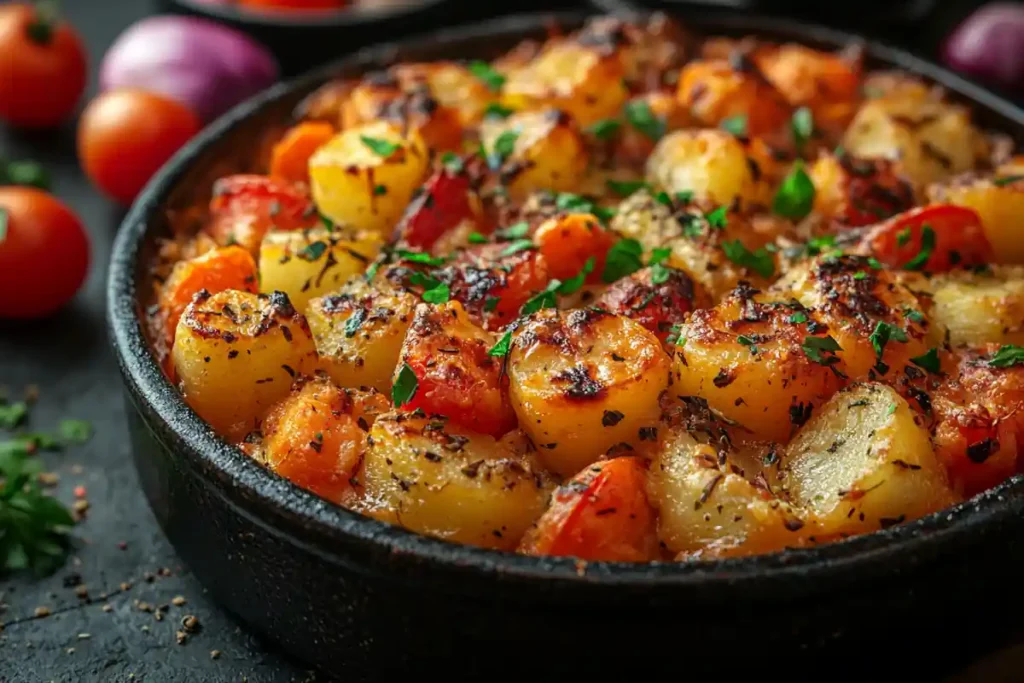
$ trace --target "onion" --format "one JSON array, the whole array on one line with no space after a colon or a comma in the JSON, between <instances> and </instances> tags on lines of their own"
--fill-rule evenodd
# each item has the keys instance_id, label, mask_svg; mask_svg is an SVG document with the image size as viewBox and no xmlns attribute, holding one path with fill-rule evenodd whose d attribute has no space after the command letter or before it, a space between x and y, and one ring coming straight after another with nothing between
<instances>
[{"instance_id":1,"label":"onion","mask_svg":"<svg viewBox=\"0 0 1024 683\"><path fill-rule=\"evenodd\" d=\"M104 57L100 70L100 87L103 91L121 88L139 88L166 96L190 107L205 121L215 118L241 101L273 84L278 79L279 69L273 55L264 46L238 31L204 19L174 16L157 16L142 20L125 30L115 41Z\"/></svg>"},{"instance_id":2,"label":"onion","mask_svg":"<svg viewBox=\"0 0 1024 683\"><path fill-rule=\"evenodd\" d=\"M1013 3L1003 2L986 5L969 16L953 33L946 44L944 52L944 61L954 69L976 78L1008 89L1024 91L1024 3Z\"/></svg>"}]
</instances>

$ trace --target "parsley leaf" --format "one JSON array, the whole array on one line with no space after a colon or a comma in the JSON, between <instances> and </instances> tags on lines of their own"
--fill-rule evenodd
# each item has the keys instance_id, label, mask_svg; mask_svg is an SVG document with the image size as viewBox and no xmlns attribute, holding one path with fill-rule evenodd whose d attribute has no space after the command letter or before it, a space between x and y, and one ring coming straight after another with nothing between
<instances>
[{"instance_id":1,"label":"parsley leaf","mask_svg":"<svg viewBox=\"0 0 1024 683\"><path fill-rule=\"evenodd\" d=\"M693 200L694 196L694 192L690 190L687 190L674 193L674 197L677 202L683 205L689 204Z\"/></svg>"},{"instance_id":2,"label":"parsley leaf","mask_svg":"<svg viewBox=\"0 0 1024 683\"><path fill-rule=\"evenodd\" d=\"M705 217L710 227L714 229L722 229L727 226L727 207L723 205L714 210L706 215Z\"/></svg>"},{"instance_id":3,"label":"parsley leaf","mask_svg":"<svg viewBox=\"0 0 1024 683\"><path fill-rule=\"evenodd\" d=\"M317 260L322 257L327 250L327 244L321 240L310 243L297 252L296 256L304 260L312 262Z\"/></svg>"},{"instance_id":4,"label":"parsley leaf","mask_svg":"<svg viewBox=\"0 0 1024 683\"><path fill-rule=\"evenodd\" d=\"M511 340L512 332L510 330L505 332L503 336L494 344L488 352L488 355L494 357L503 357L507 355L511 348Z\"/></svg>"},{"instance_id":5,"label":"parsley leaf","mask_svg":"<svg viewBox=\"0 0 1024 683\"><path fill-rule=\"evenodd\" d=\"M63 419L59 424L58 429L62 439L67 443L80 444L86 443L92 437L92 426L88 421L73 419Z\"/></svg>"},{"instance_id":6,"label":"parsley leaf","mask_svg":"<svg viewBox=\"0 0 1024 683\"><path fill-rule=\"evenodd\" d=\"M26 403L21 401L13 403L0 405L0 429L11 430L18 426L28 416L28 407Z\"/></svg>"},{"instance_id":7,"label":"parsley leaf","mask_svg":"<svg viewBox=\"0 0 1024 683\"><path fill-rule=\"evenodd\" d=\"M1024 365L1024 347L1013 345L1003 345L992 357L987 364L992 367L1003 368L1019 365Z\"/></svg>"},{"instance_id":8,"label":"parsley leaf","mask_svg":"<svg viewBox=\"0 0 1024 683\"><path fill-rule=\"evenodd\" d=\"M906 245L909 241L911 237L911 231L909 226L898 232L896 236L898 246L902 246Z\"/></svg>"},{"instance_id":9,"label":"parsley leaf","mask_svg":"<svg viewBox=\"0 0 1024 683\"><path fill-rule=\"evenodd\" d=\"M439 266L444 265L446 259L442 257L434 257L427 253L405 250L398 250L394 253L402 260L414 263L419 263L432 266Z\"/></svg>"},{"instance_id":10,"label":"parsley leaf","mask_svg":"<svg viewBox=\"0 0 1024 683\"><path fill-rule=\"evenodd\" d=\"M491 153L488 157L488 165L493 169L499 168L509 156L513 153L516 142L519 136L519 132L514 130L506 130L499 135L494 141Z\"/></svg>"},{"instance_id":11,"label":"parsley leaf","mask_svg":"<svg viewBox=\"0 0 1024 683\"><path fill-rule=\"evenodd\" d=\"M506 77L496 70L490 65L484 61L474 60L468 65L468 69L472 75L482 82L491 90L496 92L499 91L506 81Z\"/></svg>"},{"instance_id":12,"label":"parsley leaf","mask_svg":"<svg viewBox=\"0 0 1024 683\"><path fill-rule=\"evenodd\" d=\"M467 240L470 244L485 244L489 241L487 237L482 234L478 232L473 232L468 235Z\"/></svg>"},{"instance_id":13,"label":"parsley leaf","mask_svg":"<svg viewBox=\"0 0 1024 683\"><path fill-rule=\"evenodd\" d=\"M628 123L654 142L664 136L666 129L665 121L655 116L647 102L643 100L633 100L625 104L624 113Z\"/></svg>"},{"instance_id":14,"label":"parsley leaf","mask_svg":"<svg viewBox=\"0 0 1024 683\"><path fill-rule=\"evenodd\" d=\"M746 115L740 115L724 119L721 123L720 128L735 136L743 138L748 136L748 120Z\"/></svg>"},{"instance_id":15,"label":"parsley leaf","mask_svg":"<svg viewBox=\"0 0 1024 683\"><path fill-rule=\"evenodd\" d=\"M651 269L651 280L652 284L663 284L669 279L671 272L671 268L662 263L673 253L670 247L652 249L652 255L647 264Z\"/></svg>"},{"instance_id":16,"label":"parsley leaf","mask_svg":"<svg viewBox=\"0 0 1024 683\"><path fill-rule=\"evenodd\" d=\"M562 285L561 281L554 279L548 283L545 289L529 299L522 305L521 312L522 315L528 315L545 308L552 308L556 306L556 293Z\"/></svg>"},{"instance_id":17,"label":"parsley leaf","mask_svg":"<svg viewBox=\"0 0 1024 683\"><path fill-rule=\"evenodd\" d=\"M434 304L441 304L445 303L449 300L450 294L449 286L445 283L441 283L436 286L423 292L422 296L423 302Z\"/></svg>"},{"instance_id":18,"label":"parsley leaf","mask_svg":"<svg viewBox=\"0 0 1024 683\"><path fill-rule=\"evenodd\" d=\"M936 243L936 235L933 229L928 225L924 225L922 228L921 247L920 251L904 266L904 270L920 270L924 267L931 256Z\"/></svg>"},{"instance_id":19,"label":"parsley leaf","mask_svg":"<svg viewBox=\"0 0 1024 683\"><path fill-rule=\"evenodd\" d=\"M778 215L795 220L800 220L804 218L811 212L815 195L815 187L804 169L803 162L798 160L781 185L773 201L773 211Z\"/></svg>"},{"instance_id":20,"label":"parsley leaf","mask_svg":"<svg viewBox=\"0 0 1024 683\"><path fill-rule=\"evenodd\" d=\"M1024 180L1024 175L1012 175L1004 177L993 179L993 184L998 187L1003 187Z\"/></svg>"},{"instance_id":21,"label":"parsley leaf","mask_svg":"<svg viewBox=\"0 0 1024 683\"><path fill-rule=\"evenodd\" d=\"M557 291L561 295L569 295L578 291L584 284L587 276L593 272L596 262L595 257L589 257L578 274L562 282Z\"/></svg>"},{"instance_id":22,"label":"parsley leaf","mask_svg":"<svg viewBox=\"0 0 1024 683\"><path fill-rule=\"evenodd\" d=\"M643 265L641 258L643 250L639 242L634 239L628 238L617 241L608 251L604 270L602 274L602 281L606 283L614 282L639 270Z\"/></svg>"},{"instance_id":23,"label":"parsley leaf","mask_svg":"<svg viewBox=\"0 0 1024 683\"><path fill-rule=\"evenodd\" d=\"M444 167L450 171L456 173L462 172L464 168L463 160L453 152L447 150L441 157L441 162Z\"/></svg>"},{"instance_id":24,"label":"parsley leaf","mask_svg":"<svg viewBox=\"0 0 1024 683\"><path fill-rule=\"evenodd\" d=\"M906 308L903 312L903 316L908 319L914 322L919 323L924 322L924 316L922 312L911 308Z\"/></svg>"},{"instance_id":25,"label":"parsley leaf","mask_svg":"<svg viewBox=\"0 0 1024 683\"><path fill-rule=\"evenodd\" d=\"M536 247L531 238L525 238L521 239L517 239L511 242L499 253L499 257L505 257L524 251L536 249Z\"/></svg>"},{"instance_id":26,"label":"parsley leaf","mask_svg":"<svg viewBox=\"0 0 1024 683\"><path fill-rule=\"evenodd\" d=\"M812 137L814 133L814 126L813 113L808 107L804 106L796 110L793 115L791 121L791 127L796 145L798 150L802 150Z\"/></svg>"},{"instance_id":27,"label":"parsley leaf","mask_svg":"<svg viewBox=\"0 0 1024 683\"><path fill-rule=\"evenodd\" d=\"M622 197L627 197L640 190L649 188L649 185L643 181L624 181L608 180L606 183L608 189Z\"/></svg>"},{"instance_id":28,"label":"parsley leaf","mask_svg":"<svg viewBox=\"0 0 1024 683\"><path fill-rule=\"evenodd\" d=\"M363 308L358 308L353 313L345 322L344 333L346 338L352 338L357 332L367 318L368 316L367 310Z\"/></svg>"},{"instance_id":29,"label":"parsley leaf","mask_svg":"<svg viewBox=\"0 0 1024 683\"><path fill-rule=\"evenodd\" d=\"M892 340L905 343L907 339L906 333L902 328L895 326L883 321L879 321L869 338L870 343L875 351L877 359L880 361L883 355L884 349L888 342Z\"/></svg>"},{"instance_id":30,"label":"parsley leaf","mask_svg":"<svg viewBox=\"0 0 1024 683\"><path fill-rule=\"evenodd\" d=\"M913 357L910 360L913 364L933 374L939 374L940 370L940 361L937 348L932 348L921 356Z\"/></svg>"},{"instance_id":31,"label":"parsley leaf","mask_svg":"<svg viewBox=\"0 0 1024 683\"><path fill-rule=\"evenodd\" d=\"M393 155L400 147L399 144L383 139L366 136L360 136L360 139L366 147L379 156L386 159Z\"/></svg>"},{"instance_id":32,"label":"parsley leaf","mask_svg":"<svg viewBox=\"0 0 1024 683\"><path fill-rule=\"evenodd\" d=\"M774 260L770 253L763 247L752 252L745 247L741 241L737 240L723 242L721 246L726 257L738 265L753 271L765 278L773 277L775 270Z\"/></svg>"},{"instance_id":33,"label":"parsley leaf","mask_svg":"<svg viewBox=\"0 0 1024 683\"><path fill-rule=\"evenodd\" d=\"M484 310L487 312L493 312L497 307L500 302L500 297L493 296L489 296L485 299Z\"/></svg>"},{"instance_id":34,"label":"parsley leaf","mask_svg":"<svg viewBox=\"0 0 1024 683\"><path fill-rule=\"evenodd\" d=\"M525 221L519 221L503 229L499 230L495 233L496 237L503 240L511 240L524 238L529 232L529 224Z\"/></svg>"},{"instance_id":35,"label":"parsley leaf","mask_svg":"<svg viewBox=\"0 0 1024 683\"><path fill-rule=\"evenodd\" d=\"M399 408L412 400L418 388L418 378L408 363L404 363L392 387L392 398L395 408Z\"/></svg>"},{"instance_id":36,"label":"parsley leaf","mask_svg":"<svg viewBox=\"0 0 1024 683\"><path fill-rule=\"evenodd\" d=\"M490 102L485 109L484 113L484 117L500 118L505 119L515 111L496 102Z\"/></svg>"},{"instance_id":37,"label":"parsley leaf","mask_svg":"<svg viewBox=\"0 0 1024 683\"><path fill-rule=\"evenodd\" d=\"M592 124L587 130L600 140L607 140L613 137L621 127L622 123L614 119L603 119Z\"/></svg>"},{"instance_id":38,"label":"parsley leaf","mask_svg":"<svg viewBox=\"0 0 1024 683\"><path fill-rule=\"evenodd\" d=\"M799 324L807 322L808 318L806 314L802 311L798 311L789 316L788 321L793 324Z\"/></svg>"},{"instance_id":39,"label":"parsley leaf","mask_svg":"<svg viewBox=\"0 0 1024 683\"><path fill-rule=\"evenodd\" d=\"M834 355L836 351L843 350L835 339L830 336L822 337L806 336L802 345L802 348L808 358L814 362L824 365L832 365L838 362L838 358Z\"/></svg>"}]
</instances>

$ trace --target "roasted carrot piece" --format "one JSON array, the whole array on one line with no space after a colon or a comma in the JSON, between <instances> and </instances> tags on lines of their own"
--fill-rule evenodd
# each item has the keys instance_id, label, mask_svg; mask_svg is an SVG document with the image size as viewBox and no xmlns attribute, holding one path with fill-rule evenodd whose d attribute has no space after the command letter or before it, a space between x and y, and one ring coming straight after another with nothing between
<instances>
[{"instance_id":1,"label":"roasted carrot piece","mask_svg":"<svg viewBox=\"0 0 1024 683\"><path fill-rule=\"evenodd\" d=\"M254 259L248 251L238 246L229 246L211 250L193 259L177 263L161 289L159 301L168 349L173 341L174 331L182 314L197 292L205 290L212 294L231 289L255 293L258 289L257 269Z\"/></svg>"},{"instance_id":2,"label":"roasted carrot piece","mask_svg":"<svg viewBox=\"0 0 1024 683\"><path fill-rule=\"evenodd\" d=\"M335 132L334 127L329 123L321 121L307 121L298 124L289 129L280 141L273 146L270 167L270 174L275 177L295 183L309 181L308 162L313 153L333 136Z\"/></svg>"},{"instance_id":3,"label":"roasted carrot piece","mask_svg":"<svg viewBox=\"0 0 1024 683\"><path fill-rule=\"evenodd\" d=\"M655 513L648 501L645 490L646 473L643 465L637 457L628 456L595 463L587 467L554 493L549 507L524 539L520 547L521 552L532 555L572 556L587 560L642 562L656 559L658 545L655 526Z\"/></svg>"}]
</instances>

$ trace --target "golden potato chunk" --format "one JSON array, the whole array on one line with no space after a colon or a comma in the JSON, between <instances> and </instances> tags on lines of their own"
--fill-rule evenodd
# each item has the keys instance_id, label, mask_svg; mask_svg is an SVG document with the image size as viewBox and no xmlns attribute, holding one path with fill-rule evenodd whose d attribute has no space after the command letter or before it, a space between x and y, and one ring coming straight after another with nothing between
<instances>
[{"instance_id":1,"label":"golden potato chunk","mask_svg":"<svg viewBox=\"0 0 1024 683\"><path fill-rule=\"evenodd\" d=\"M676 429L671 432L651 465L648 477L649 498L659 511L658 537L669 550L687 556L707 559L769 552L804 545L804 537L800 532L804 525L798 512L763 488L758 488L736 472L730 458L722 459L710 445L698 443L686 430Z\"/></svg>"},{"instance_id":2,"label":"golden potato chunk","mask_svg":"<svg viewBox=\"0 0 1024 683\"><path fill-rule=\"evenodd\" d=\"M769 298L748 287L741 286L715 307L695 311L679 331L674 367L673 394L702 397L711 409L762 438L785 442L841 385L841 371L834 355L816 345L824 341L815 314L794 301Z\"/></svg>"},{"instance_id":3,"label":"golden potato chunk","mask_svg":"<svg viewBox=\"0 0 1024 683\"><path fill-rule=\"evenodd\" d=\"M658 142L647 161L646 172L648 181L670 193L691 192L696 199L710 202L716 205L730 205L737 199L754 202L759 196L758 185L754 177L743 145L734 137L722 130L680 130L668 134Z\"/></svg>"},{"instance_id":4,"label":"golden potato chunk","mask_svg":"<svg viewBox=\"0 0 1024 683\"><path fill-rule=\"evenodd\" d=\"M284 291L297 309L304 310L310 299L337 290L352 277L363 273L379 252L384 241L377 232L357 232L347 229L322 227L303 231L270 231L261 244L259 260L260 288L263 292Z\"/></svg>"},{"instance_id":5,"label":"golden potato chunk","mask_svg":"<svg viewBox=\"0 0 1024 683\"><path fill-rule=\"evenodd\" d=\"M670 362L656 336L634 321L596 309L579 309L564 313L548 309L532 315L514 334L508 365L511 400L521 426L539 447L539 457L546 466L562 475L574 474L612 448L632 448L642 440L641 430L655 423L659 415L658 397L668 384Z\"/></svg>"},{"instance_id":6,"label":"golden potato chunk","mask_svg":"<svg viewBox=\"0 0 1024 683\"><path fill-rule=\"evenodd\" d=\"M934 186L929 189L929 197L932 202L950 203L973 209L980 217L984 231L999 263L1024 264L1024 225L1021 218L1024 214L1024 172L1017 174L1008 173L985 179L968 178L947 186Z\"/></svg>"},{"instance_id":7,"label":"golden potato chunk","mask_svg":"<svg viewBox=\"0 0 1024 683\"><path fill-rule=\"evenodd\" d=\"M372 387L384 393L390 392L392 379L406 334L412 322L417 299L413 295L401 291L383 290L366 284L362 277L351 281L337 293L310 300L307 310L307 315L323 368L340 387Z\"/></svg>"},{"instance_id":8,"label":"golden potato chunk","mask_svg":"<svg viewBox=\"0 0 1024 683\"><path fill-rule=\"evenodd\" d=\"M334 222L359 230L366 230L389 234L400 217L428 170L428 150L420 134L385 120L349 128L338 134L315 152L309 162L311 189L314 200L321 213Z\"/></svg>"},{"instance_id":9,"label":"golden potato chunk","mask_svg":"<svg viewBox=\"0 0 1024 683\"><path fill-rule=\"evenodd\" d=\"M295 310L284 293L276 292L269 295L228 290L212 295L200 293L186 309L176 329L172 357L179 385L188 404L222 436L237 442L256 427L272 405L289 394L293 381L298 377L312 374L317 364L317 353L306 319Z\"/></svg>"},{"instance_id":10,"label":"golden potato chunk","mask_svg":"<svg viewBox=\"0 0 1024 683\"><path fill-rule=\"evenodd\" d=\"M521 200L537 189L555 192L575 191L582 181L588 164L588 156L578 128L571 118L558 110L549 109L514 114L506 119L486 119L481 127L481 139L490 164L499 168L500 175L511 196Z\"/></svg>"},{"instance_id":11,"label":"golden potato chunk","mask_svg":"<svg viewBox=\"0 0 1024 683\"><path fill-rule=\"evenodd\" d=\"M987 343L1024 345L1024 266L998 266L986 272L956 271L933 278L931 318L949 331L949 342L954 345L982 346Z\"/></svg>"},{"instance_id":12,"label":"golden potato chunk","mask_svg":"<svg viewBox=\"0 0 1024 683\"><path fill-rule=\"evenodd\" d=\"M365 506L371 515L377 510L408 529L447 540L503 550L514 550L523 535L544 510L551 483L531 456L517 451L507 442L453 427L441 418L420 418L405 414L390 414L378 418L371 429L364 465Z\"/></svg>"},{"instance_id":13,"label":"golden potato chunk","mask_svg":"<svg viewBox=\"0 0 1024 683\"><path fill-rule=\"evenodd\" d=\"M885 384L867 383L852 386L835 396L796 436L785 450L784 484L794 504L805 506L813 515L809 522L819 540L872 531L915 519L953 504L957 499L948 485L945 470L935 457L927 431L920 423L921 419L899 394Z\"/></svg>"},{"instance_id":14,"label":"golden potato chunk","mask_svg":"<svg viewBox=\"0 0 1024 683\"><path fill-rule=\"evenodd\" d=\"M745 135L758 136L773 134L788 122L791 109L782 94L766 79L758 73L756 67L744 58L736 65L724 60L695 60L687 64L680 72L677 97L692 116L707 126L718 126L728 119L742 119Z\"/></svg>"},{"instance_id":15,"label":"golden potato chunk","mask_svg":"<svg viewBox=\"0 0 1024 683\"><path fill-rule=\"evenodd\" d=\"M618 115L628 95L623 83L624 69L622 59L618 52L608 53L596 46L579 44L570 40L553 41L535 58L524 66L509 71L502 90L502 103L513 109L522 110L549 107L564 111L571 115L580 126L588 126L600 120Z\"/></svg>"}]
</instances>

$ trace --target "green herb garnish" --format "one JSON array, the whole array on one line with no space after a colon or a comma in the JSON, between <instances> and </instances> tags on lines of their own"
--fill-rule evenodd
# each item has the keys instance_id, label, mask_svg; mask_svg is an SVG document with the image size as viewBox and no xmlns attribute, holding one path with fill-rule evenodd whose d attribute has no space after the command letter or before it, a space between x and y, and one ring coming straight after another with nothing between
<instances>
[{"instance_id":1,"label":"green herb garnish","mask_svg":"<svg viewBox=\"0 0 1024 683\"><path fill-rule=\"evenodd\" d=\"M474 60L468 64L468 70L491 90L495 92L500 91L507 78L484 61Z\"/></svg>"},{"instance_id":2,"label":"green herb garnish","mask_svg":"<svg viewBox=\"0 0 1024 683\"><path fill-rule=\"evenodd\" d=\"M807 106L798 108L794 113L791 120L791 127L796 145L798 150L802 150L811 139L814 133L814 126L813 113Z\"/></svg>"},{"instance_id":3,"label":"green herb garnish","mask_svg":"<svg viewBox=\"0 0 1024 683\"><path fill-rule=\"evenodd\" d=\"M1003 345L992 357L987 364L992 367L1003 368L1024 364L1024 347L1013 345Z\"/></svg>"},{"instance_id":4,"label":"green herb garnish","mask_svg":"<svg viewBox=\"0 0 1024 683\"><path fill-rule=\"evenodd\" d=\"M382 139L366 136L360 136L360 139L366 147L382 158L386 159L390 157L400 148L399 144Z\"/></svg>"},{"instance_id":5,"label":"green herb garnish","mask_svg":"<svg viewBox=\"0 0 1024 683\"><path fill-rule=\"evenodd\" d=\"M424 291L422 295L423 302L434 304L441 304L445 303L449 300L450 294L449 286L445 283L440 283L432 288Z\"/></svg>"},{"instance_id":6,"label":"green herb garnish","mask_svg":"<svg viewBox=\"0 0 1024 683\"><path fill-rule=\"evenodd\" d=\"M937 348L932 348L924 354L910 359L913 364L933 374L939 374L940 370L940 361Z\"/></svg>"},{"instance_id":7,"label":"green herb garnish","mask_svg":"<svg viewBox=\"0 0 1024 683\"><path fill-rule=\"evenodd\" d=\"M803 162L798 160L783 182L774 199L773 206L773 211L778 215L795 220L804 219L812 210L815 194L815 187L804 169Z\"/></svg>"},{"instance_id":8,"label":"green herb garnish","mask_svg":"<svg viewBox=\"0 0 1024 683\"><path fill-rule=\"evenodd\" d=\"M607 140L613 137L621 127L621 122L614 119L603 119L592 124L587 130L600 140Z\"/></svg>"},{"instance_id":9,"label":"green herb garnish","mask_svg":"<svg viewBox=\"0 0 1024 683\"><path fill-rule=\"evenodd\" d=\"M418 378L408 363L404 363L392 387L392 398L395 408L399 408L411 401L417 391L418 385Z\"/></svg>"},{"instance_id":10,"label":"green herb garnish","mask_svg":"<svg viewBox=\"0 0 1024 683\"><path fill-rule=\"evenodd\" d=\"M933 229L928 225L924 225L922 228L921 247L920 251L904 266L904 270L921 270L926 264L933 252L936 242L936 235Z\"/></svg>"},{"instance_id":11,"label":"green herb garnish","mask_svg":"<svg viewBox=\"0 0 1024 683\"><path fill-rule=\"evenodd\" d=\"M666 125L664 121L654 115L648 103L643 100L633 100L625 104L624 113L628 123L654 142L662 138L666 131Z\"/></svg>"},{"instance_id":12,"label":"green herb garnish","mask_svg":"<svg viewBox=\"0 0 1024 683\"><path fill-rule=\"evenodd\" d=\"M504 357L510 352L512 332L510 330L505 332L503 336L494 344L488 352L488 355L494 357Z\"/></svg>"},{"instance_id":13,"label":"green herb garnish","mask_svg":"<svg viewBox=\"0 0 1024 683\"><path fill-rule=\"evenodd\" d=\"M608 189L622 197L627 197L642 189L649 189L649 185L643 181L624 181L608 180L606 183Z\"/></svg>"},{"instance_id":14,"label":"green herb garnish","mask_svg":"<svg viewBox=\"0 0 1024 683\"><path fill-rule=\"evenodd\" d=\"M608 251L604 270L602 274L602 281L606 283L614 282L639 270L643 265L641 258L643 250L639 242L634 239L628 238L617 241Z\"/></svg>"},{"instance_id":15,"label":"green herb garnish","mask_svg":"<svg viewBox=\"0 0 1024 683\"><path fill-rule=\"evenodd\" d=\"M561 295L569 295L578 291L584 284L587 276L593 272L596 262L594 257L590 257L585 263L580 272L576 275L562 282L557 291Z\"/></svg>"},{"instance_id":16,"label":"green herb garnish","mask_svg":"<svg viewBox=\"0 0 1024 683\"><path fill-rule=\"evenodd\" d=\"M721 246L726 257L738 265L753 271L765 278L773 277L775 270L775 264L772 255L763 247L753 252L746 248L741 241L737 240L723 242Z\"/></svg>"},{"instance_id":17,"label":"green herb garnish","mask_svg":"<svg viewBox=\"0 0 1024 683\"><path fill-rule=\"evenodd\" d=\"M842 349L836 340L830 336L822 337L806 336L802 345L802 348L809 359L817 363L824 365L832 365L838 362L838 358L834 355L836 351L841 351Z\"/></svg>"},{"instance_id":18,"label":"green herb garnish","mask_svg":"<svg viewBox=\"0 0 1024 683\"><path fill-rule=\"evenodd\" d=\"M748 133L748 120L746 115L739 115L738 116L730 117L723 120L720 125L721 129L737 137L746 138Z\"/></svg>"}]
</instances>

